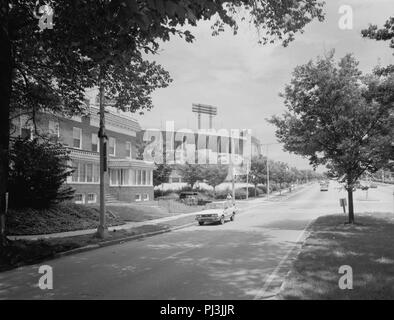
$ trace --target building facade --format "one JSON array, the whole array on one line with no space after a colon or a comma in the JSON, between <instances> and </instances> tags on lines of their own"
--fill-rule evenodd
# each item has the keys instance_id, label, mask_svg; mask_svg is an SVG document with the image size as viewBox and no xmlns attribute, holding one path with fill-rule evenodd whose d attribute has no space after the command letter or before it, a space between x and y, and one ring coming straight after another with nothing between
<instances>
[{"instance_id":1,"label":"building facade","mask_svg":"<svg viewBox=\"0 0 394 320\"><path fill-rule=\"evenodd\" d=\"M107 107L106 119L107 151L108 170L105 176L106 198L114 201L135 202L153 200L153 163L136 159L136 153L137 133L141 130L137 121L123 112ZM62 144L70 151L71 165L74 169L72 176L68 177L67 184L75 189L75 195L74 202L82 204L94 204L99 202L99 187L100 181L99 172L99 140L98 136L99 124L98 105L89 105L88 112L86 116L68 118L54 114L44 113L40 114L36 120L37 132L42 133L47 133ZM34 133L31 123L24 116L20 116L14 127L13 135L19 135L23 137L33 137Z\"/></svg>"}]
</instances>

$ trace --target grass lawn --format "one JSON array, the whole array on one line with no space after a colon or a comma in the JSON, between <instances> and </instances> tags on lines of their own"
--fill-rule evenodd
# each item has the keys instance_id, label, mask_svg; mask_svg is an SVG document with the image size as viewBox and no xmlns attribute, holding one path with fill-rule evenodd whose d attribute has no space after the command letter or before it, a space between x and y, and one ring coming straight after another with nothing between
<instances>
[{"instance_id":1,"label":"grass lawn","mask_svg":"<svg viewBox=\"0 0 394 320\"><path fill-rule=\"evenodd\" d=\"M174 220L164 224L150 225L146 225L126 230L119 230L115 232L109 232L108 237L104 240L99 239L93 235L85 235L55 239L51 239L28 241L22 240L10 241L9 246L5 247L0 250L0 272L12 269L24 265L38 263L55 257L56 254L62 252L90 245L103 243L103 241L118 240L120 241L125 238L139 234L165 230L175 227L195 222L194 216L190 217L185 217Z\"/></svg>"},{"instance_id":2,"label":"grass lawn","mask_svg":"<svg viewBox=\"0 0 394 320\"><path fill-rule=\"evenodd\" d=\"M318 218L311 227L311 234L305 242L299 255L293 266L280 295L281 299L394 299L394 213L375 213L371 214L356 215L356 225L344 225L344 215L325 216ZM352 266L353 272L353 290L341 290L338 285L339 280L342 275L337 272L342 265Z\"/></svg>"},{"instance_id":3,"label":"grass lawn","mask_svg":"<svg viewBox=\"0 0 394 320\"><path fill-rule=\"evenodd\" d=\"M29 208L25 209L10 209L7 215L7 226L9 235L27 235L44 234L78 230L96 228L99 220L99 212L97 208L77 204L70 202L60 203L47 209L33 209ZM108 225L112 226L124 224L124 221L120 218L108 212L107 217L106 217Z\"/></svg>"}]
</instances>

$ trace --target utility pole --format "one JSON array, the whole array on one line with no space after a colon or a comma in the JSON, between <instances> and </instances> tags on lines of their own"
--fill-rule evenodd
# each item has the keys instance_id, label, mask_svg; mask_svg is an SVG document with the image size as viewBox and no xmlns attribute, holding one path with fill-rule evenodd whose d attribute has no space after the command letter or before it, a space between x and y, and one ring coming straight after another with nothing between
<instances>
[{"instance_id":1,"label":"utility pole","mask_svg":"<svg viewBox=\"0 0 394 320\"><path fill-rule=\"evenodd\" d=\"M246 200L248 200L249 192L249 176L248 161L246 164L246 185L247 183L246 188Z\"/></svg>"},{"instance_id":2,"label":"utility pole","mask_svg":"<svg viewBox=\"0 0 394 320\"><path fill-rule=\"evenodd\" d=\"M107 143L106 141L107 137L105 133L105 117L104 94L104 89L103 85L102 80L100 80L99 89L99 108L100 122L99 133L98 133L100 145L99 151L100 155L100 207L99 224L97 232L97 236L102 239L106 237L107 230L105 218L106 207L105 200L105 174L107 171Z\"/></svg>"},{"instance_id":3,"label":"utility pole","mask_svg":"<svg viewBox=\"0 0 394 320\"><path fill-rule=\"evenodd\" d=\"M269 146L267 143L266 148L267 148L266 157L266 163L267 179L267 199L269 198L270 192L270 184L269 171L269 167L268 152Z\"/></svg>"},{"instance_id":4,"label":"utility pole","mask_svg":"<svg viewBox=\"0 0 394 320\"><path fill-rule=\"evenodd\" d=\"M233 205L235 202L235 180L234 167L232 162L231 166L232 178L232 193Z\"/></svg>"}]
</instances>

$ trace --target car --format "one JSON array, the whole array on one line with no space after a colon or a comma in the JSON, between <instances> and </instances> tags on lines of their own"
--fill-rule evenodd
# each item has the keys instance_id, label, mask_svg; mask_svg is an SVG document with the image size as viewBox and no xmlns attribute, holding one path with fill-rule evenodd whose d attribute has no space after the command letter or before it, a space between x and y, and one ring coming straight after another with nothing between
<instances>
[{"instance_id":1,"label":"car","mask_svg":"<svg viewBox=\"0 0 394 320\"><path fill-rule=\"evenodd\" d=\"M188 192L181 192L179 196L179 200L186 204L191 206L193 205L197 205L198 203L198 193L196 192L186 191Z\"/></svg>"},{"instance_id":2,"label":"car","mask_svg":"<svg viewBox=\"0 0 394 320\"><path fill-rule=\"evenodd\" d=\"M360 189L365 191L366 190L370 189L369 188L369 186L365 185L360 185Z\"/></svg>"},{"instance_id":3,"label":"car","mask_svg":"<svg viewBox=\"0 0 394 320\"><path fill-rule=\"evenodd\" d=\"M324 183L320 185L320 191L328 191L328 184Z\"/></svg>"},{"instance_id":4,"label":"car","mask_svg":"<svg viewBox=\"0 0 394 320\"><path fill-rule=\"evenodd\" d=\"M199 225L203 225L206 223L215 223L224 224L226 220L233 221L238 210L235 204L234 203L228 204L224 203L223 205L218 208L209 209L205 210L198 214L197 214L195 219L198 221Z\"/></svg>"},{"instance_id":5,"label":"car","mask_svg":"<svg viewBox=\"0 0 394 320\"><path fill-rule=\"evenodd\" d=\"M377 185L374 183L370 183L369 188L377 188Z\"/></svg>"}]
</instances>

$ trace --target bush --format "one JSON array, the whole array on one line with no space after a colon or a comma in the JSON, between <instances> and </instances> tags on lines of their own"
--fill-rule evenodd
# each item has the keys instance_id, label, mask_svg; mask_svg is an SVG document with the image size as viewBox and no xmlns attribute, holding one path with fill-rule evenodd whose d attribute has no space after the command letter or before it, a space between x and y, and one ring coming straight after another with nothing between
<instances>
[{"instance_id":1,"label":"bush","mask_svg":"<svg viewBox=\"0 0 394 320\"><path fill-rule=\"evenodd\" d=\"M252 186L251 185L248 189L248 193L249 197L255 197L256 194L257 198L259 196L263 193L262 192L259 188L256 188ZM245 196L247 192L247 188L245 187L244 187L239 190L243 190L245 192Z\"/></svg>"},{"instance_id":2,"label":"bush","mask_svg":"<svg viewBox=\"0 0 394 320\"><path fill-rule=\"evenodd\" d=\"M226 199L228 194L232 195L232 191L228 189L227 190L223 190L216 192L215 199L221 200L225 200ZM242 199L246 199L246 191L244 188L240 188L235 190L235 199L237 200Z\"/></svg>"},{"instance_id":3,"label":"bush","mask_svg":"<svg viewBox=\"0 0 394 320\"><path fill-rule=\"evenodd\" d=\"M51 205L66 200L72 199L74 192L72 188L64 185L68 176L72 174L71 167L66 164L70 159L67 151L61 145L47 141L40 141L36 138L32 140L27 139L17 138L12 145L10 152L10 165L8 191L9 191L9 204L10 208L19 208L23 207L40 208L47 208Z\"/></svg>"}]
</instances>

